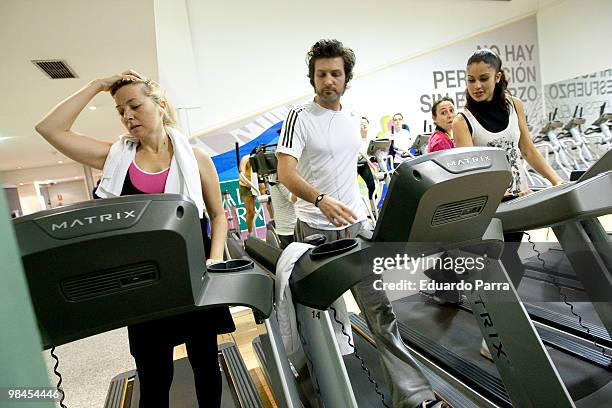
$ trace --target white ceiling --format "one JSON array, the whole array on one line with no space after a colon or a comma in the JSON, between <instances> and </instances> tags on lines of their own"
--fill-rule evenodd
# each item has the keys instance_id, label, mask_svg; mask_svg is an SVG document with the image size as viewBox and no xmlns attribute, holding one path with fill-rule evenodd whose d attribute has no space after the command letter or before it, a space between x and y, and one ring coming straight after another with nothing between
<instances>
[{"instance_id":1,"label":"white ceiling","mask_svg":"<svg viewBox=\"0 0 612 408\"><path fill-rule=\"evenodd\" d=\"M0 47L2 58L0 66L0 89L3 96L0 100L0 171L46 166L70 161L59 154L34 131L34 125L53 106L91 80L103 76L107 76L131 67L153 78L157 78L157 57L153 0L108 1L84 0L64 0L60 2L44 0L1 0L0 5ZM97 95L92 102L98 109L84 111L75 124L74 130L103 139L112 140L122 131L110 95ZM36 59L64 59L78 75L77 79L51 79L29 61Z\"/></svg>"}]
</instances>

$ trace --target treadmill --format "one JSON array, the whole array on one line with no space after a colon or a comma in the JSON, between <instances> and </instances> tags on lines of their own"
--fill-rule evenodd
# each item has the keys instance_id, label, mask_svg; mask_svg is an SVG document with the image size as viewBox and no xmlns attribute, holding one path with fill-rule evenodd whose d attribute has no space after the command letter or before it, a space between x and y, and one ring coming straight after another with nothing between
<instances>
[{"instance_id":1,"label":"treadmill","mask_svg":"<svg viewBox=\"0 0 612 408\"><path fill-rule=\"evenodd\" d=\"M388 388L384 381L382 370L375 349L358 333L353 333L354 346L358 350L359 358L355 358L354 354L342 356L334 355L335 359L342 362L340 366L344 366L350 380L349 385L354 391L360 407L368 407L375 408L385 406L391 406L391 396ZM253 258L255 262L270 272L275 273L276 265L282 251L263 241L251 236L246 240L246 250ZM265 375L270 383L268 371L269 362L263 351L261 340L266 334L262 334L253 340L252 344ZM324 406L350 406L355 403L347 391L344 401L338 402L343 397L338 397L330 404L330 400L322 397ZM312 390L300 388L300 395L305 406L310 406L311 402L306 394ZM324 345L333 348L335 341L334 333L324 333L332 340ZM324 379L318 378L315 387L319 388ZM371 372L367 373L365 368L362 368L362 363ZM327 387L329 392L334 392L333 387ZM316 389L314 391L320 393L320 389ZM317 348L322 346L317 343ZM302 335L308 337L307 333ZM327 384L323 384L324 389Z\"/></svg>"},{"instance_id":2,"label":"treadmill","mask_svg":"<svg viewBox=\"0 0 612 408\"><path fill-rule=\"evenodd\" d=\"M231 260L206 267L197 209L191 201L177 194L129 196L90 201L40 212L13 220L14 227L34 308L45 349L113 329L189 311L202 307L243 305L252 309L258 323L264 323L271 334L267 346L273 376L284 378L289 370L277 341L278 330L268 319L272 310L273 279L248 259ZM235 346L231 344L220 345L220 364L224 369L224 406L261 407L261 402ZM132 373L113 379L105 407L137 407L138 395L137 376ZM173 406L195 406L195 400L190 397L184 382L193 381L187 360L175 361L175 379L171 396ZM292 386L281 381L283 387L277 396L281 406L296 407L297 393Z\"/></svg>"},{"instance_id":3,"label":"treadmill","mask_svg":"<svg viewBox=\"0 0 612 408\"><path fill-rule=\"evenodd\" d=\"M334 352L333 335L329 329L326 335L317 337L325 328L329 316L326 310L333 301L357 282L372 273L372 257L402 253L420 256L451 250L457 256L465 255L486 256L488 260L480 270L467 277L475 288L466 293L475 313L471 319L496 355L496 365L506 385L510 399L518 406L545 406L572 407L571 399L514 290L499 259L503 243L501 222L491 219L511 178L503 150L490 148L460 148L433 153L404 163L394 173L386 200L372 236L361 240L348 239L320 245L301 257L296 264L290 281L303 343L317 345L310 348L310 359L314 367L323 401L333 401L330 406L357 406L345 370L337 368L344 365ZM246 240L247 253L257 262L274 264L274 258L260 241ZM507 290L493 293L476 285L477 281L509 286ZM475 401L483 397L473 393L468 396ZM461 240L457 240L457 231L461 232Z\"/></svg>"},{"instance_id":4,"label":"treadmill","mask_svg":"<svg viewBox=\"0 0 612 408\"><path fill-rule=\"evenodd\" d=\"M610 155L585 173L579 182L554 187L502 204L494 217L501 219L505 232L520 231L552 225L569 255L576 270L583 271L583 284L589 297L581 300L592 301L604 327L591 326L591 336L584 336L584 329L572 318L561 316L539 306L525 305L543 342L571 397L567 406L605 406L612 400L612 378L609 328L611 285L609 262L610 240L594 218L612 211L612 172L600 172L608 167ZM496 406L511 406L514 402L495 365L478 354L482 335L473 321L473 305L451 307L432 304L423 294L416 294L397 301L393 304L405 342L438 362L440 370L456 378L486 397ZM558 406L544 401L544 406ZM574 329L570 334L566 333L568 327Z\"/></svg>"},{"instance_id":5,"label":"treadmill","mask_svg":"<svg viewBox=\"0 0 612 408\"><path fill-rule=\"evenodd\" d=\"M351 313L350 317L353 334L353 341L357 353L341 356L355 397L360 408L377 408L393 405L389 388L385 382L373 337L366 323L358 316ZM466 397L461 385L456 383L450 383L429 368L422 356L411 350L412 354L422 365L421 367L438 397L447 401L455 407L468 408L477 408L482 406L479 400ZM281 254L280 250L254 237L249 237L246 243L247 249L253 255L255 262L269 271L274 272L276 262ZM262 345L263 334L253 339L252 344L265 376L271 383L267 368L269 363ZM311 406L309 399L304 395L307 391L300 389L304 406Z\"/></svg>"}]
</instances>

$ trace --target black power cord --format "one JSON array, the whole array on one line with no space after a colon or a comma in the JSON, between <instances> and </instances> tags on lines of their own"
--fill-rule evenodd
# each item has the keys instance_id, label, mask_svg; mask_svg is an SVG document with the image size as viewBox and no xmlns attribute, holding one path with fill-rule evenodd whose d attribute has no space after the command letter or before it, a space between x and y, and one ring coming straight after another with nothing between
<instances>
[{"instance_id":1,"label":"black power cord","mask_svg":"<svg viewBox=\"0 0 612 408\"><path fill-rule=\"evenodd\" d=\"M51 357L55 360L55 364L53 368L54 373L59 379L56 385L56 390L60 393L61 397L59 403L61 408L67 408L67 406L63 403L65 398L65 394L62 388L61 387L62 381L62 377L58 370L57 369L59 365L59 359L57 355L55 353L55 347L52 347L50 351Z\"/></svg>"},{"instance_id":2,"label":"black power cord","mask_svg":"<svg viewBox=\"0 0 612 408\"><path fill-rule=\"evenodd\" d=\"M537 249L535 244L532 240L531 235L527 232L523 233L528 236L528 241L531 245L533 251L537 253L536 257L541 263L544 270L548 272L551 278L550 282L556 287L562 302L568 306L572 315L577 319L579 325L585 332L590 339L593 345L601 351L601 354L612 362L612 357L607 355L604 347L597 342L595 337L592 335L591 330L588 326L584 324L582 316L577 313L574 308L574 305L568 301L567 296L562 290L561 286L557 280L557 271L553 269L549 269L544 259L541 257L542 253Z\"/></svg>"},{"instance_id":3,"label":"black power cord","mask_svg":"<svg viewBox=\"0 0 612 408\"><path fill-rule=\"evenodd\" d=\"M353 355L360 361L362 370L367 374L368 381L373 384L376 394L380 396L383 406L387 408L391 408L386 404L384 394L380 393L379 387L377 383L373 378L370 369L366 365L364 359L359 355L357 350L351 339L350 335L346 331L344 323L340 321L337 317L337 312L335 308L331 307L330 308L333 312L333 317L336 322L341 325L341 331L343 335L347 338L348 344L352 347L354 351Z\"/></svg>"},{"instance_id":4,"label":"black power cord","mask_svg":"<svg viewBox=\"0 0 612 408\"><path fill-rule=\"evenodd\" d=\"M314 365L307 349L308 344L307 343L301 332L301 324L298 318L297 321L297 329L305 356L308 362L308 366L312 369L311 379L313 383L313 387L318 395L320 395L320 388L316 374L314 369Z\"/></svg>"}]
</instances>

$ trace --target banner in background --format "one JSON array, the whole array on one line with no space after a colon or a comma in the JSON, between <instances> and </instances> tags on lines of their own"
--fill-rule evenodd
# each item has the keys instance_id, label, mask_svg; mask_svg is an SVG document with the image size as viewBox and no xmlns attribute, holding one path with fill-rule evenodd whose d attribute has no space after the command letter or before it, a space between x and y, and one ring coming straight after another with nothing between
<instances>
[{"instance_id":1,"label":"banner in background","mask_svg":"<svg viewBox=\"0 0 612 408\"><path fill-rule=\"evenodd\" d=\"M351 89L346 93L345 102L349 102L370 120L372 136L387 129L387 122L394 113L399 112L403 114L405 122L409 125L411 132L421 133L433 125L431 117L431 108L434 102L444 96L448 96L453 99L458 110L462 109L465 103L466 73L466 64L469 57L476 49L489 48L500 55L509 85L509 90L524 102L529 123L537 127L543 119L543 101L541 87L536 17L532 16L478 36L474 37L354 80Z\"/></svg>"},{"instance_id":2,"label":"banner in background","mask_svg":"<svg viewBox=\"0 0 612 408\"><path fill-rule=\"evenodd\" d=\"M278 137L278 133L289 110L290 106L285 106L223 127L191 140L192 145L200 147L209 153L212 158L218 172L220 181L238 180L238 172L235 147L237 142L239 146L239 154L241 158L251 152L257 145L275 143Z\"/></svg>"},{"instance_id":3,"label":"banner in background","mask_svg":"<svg viewBox=\"0 0 612 408\"><path fill-rule=\"evenodd\" d=\"M544 87L547 114L551 114L557 109L555 120L559 120L565 123L572 117L578 106L578 111L577 116L580 116L580 109L582 109L582 117L586 119L587 126L599 117L601 106L605 103L605 111L609 112L612 111L612 68L582 76L546 85Z\"/></svg>"},{"instance_id":4,"label":"banner in background","mask_svg":"<svg viewBox=\"0 0 612 408\"><path fill-rule=\"evenodd\" d=\"M221 184L221 192L228 191L230 195L231 204L236 207L236 213L241 231L247 231L246 216L246 210L242 199L239 194L239 185L238 180L222 181ZM265 238L265 222L269 220L269 214L266 207L256 203L256 213L254 222L257 235L261 238Z\"/></svg>"}]
</instances>

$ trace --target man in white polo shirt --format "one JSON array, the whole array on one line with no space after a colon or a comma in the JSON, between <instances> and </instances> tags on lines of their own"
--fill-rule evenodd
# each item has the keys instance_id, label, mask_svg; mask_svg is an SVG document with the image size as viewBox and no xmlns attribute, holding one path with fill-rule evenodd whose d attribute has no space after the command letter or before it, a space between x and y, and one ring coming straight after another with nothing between
<instances>
[{"instance_id":1,"label":"man in white polo shirt","mask_svg":"<svg viewBox=\"0 0 612 408\"><path fill-rule=\"evenodd\" d=\"M360 143L360 125L361 115L341 105L340 99L353 75L355 56L352 50L336 40L319 40L308 53L309 78L316 94L314 100L291 110L284 123L277 148L279 180L298 198L294 208L297 216L296 239L303 240L306 236L316 233L324 234L328 241L357 236L366 217L366 210L358 189L356 168ZM371 279L366 279L355 286L352 292L374 336L386 379L391 389L394 407L412 407L440 408L449 406L443 402L436 400L429 384L404 345L397 329L396 319L385 292L374 290L372 283L375 278L373 274Z\"/></svg>"}]
</instances>

